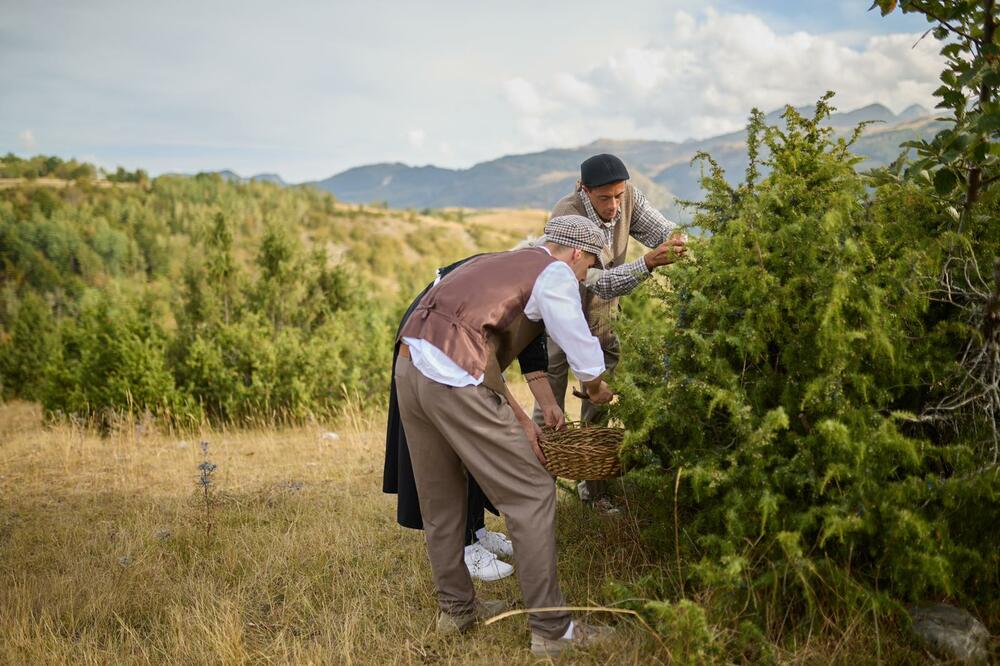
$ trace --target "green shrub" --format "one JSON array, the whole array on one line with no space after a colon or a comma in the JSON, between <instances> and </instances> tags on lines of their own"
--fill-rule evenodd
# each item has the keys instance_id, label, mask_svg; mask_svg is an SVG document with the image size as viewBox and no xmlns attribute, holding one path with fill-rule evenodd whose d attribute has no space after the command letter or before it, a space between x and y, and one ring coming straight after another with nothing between
<instances>
[{"instance_id":1,"label":"green shrub","mask_svg":"<svg viewBox=\"0 0 1000 666\"><path fill-rule=\"evenodd\" d=\"M92 298L83 304L78 319L62 319L59 331L59 344L54 354L50 356L45 371L45 384L41 391L41 401L47 412L99 416L111 411L150 411L158 414L185 413L185 401L175 388L173 377L165 362L165 336L160 327L127 303L115 303L107 295L94 293Z\"/></svg>"},{"instance_id":2,"label":"green shrub","mask_svg":"<svg viewBox=\"0 0 1000 666\"><path fill-rule=\"evenodd\" d=\"M645 294L654 303L632 309L647 313L623 330L625 357L617 384L624 397L618 412L629 430L623 456L636 469L630 478L659 500L659 516L646 533L656 543L674 543L673 488L679 474L685 574L690 582L730 593L735 608L745 608L764 625L790 613L815 618L821 608L892 608L875 589L904 600L941 595L987 600L997 591L1000 542L995 528L1000 481L995 469L984 469L973 454L972 433L942 438L912 411L926 396L926 388L956 364L951 354L934 351L943 338L929 311L928 294L939 274L946 239L930 235L921 220L941 214L935 204L911 185L892 185L870 195L846 142L820 123L831 112L824 97L812 119L786 109L783 127L766 127L756 111L748 127L749 169L746 183L732 188L708 155L707 195L694 222L713 235L693 244L693 260L672 270L670 288L651 286ZM767 178L756 177L761 166L770 170Z\"/></svg>"},{"instance_id":3,"label":"green shrub","mask_svg":"<svg viewBox=\"0 0 1000 666\"><path fill-rule=\"evenodd\" d=\"M0 338L0 387L4 398L19 397L29 400L37 400L41 397L45 370L56 350L55 325L50 306L43 298L33 292L28 292L23 299L10 303L12 311L4 318L8 332L7 336Z\"/></svg>"}]
</instances>

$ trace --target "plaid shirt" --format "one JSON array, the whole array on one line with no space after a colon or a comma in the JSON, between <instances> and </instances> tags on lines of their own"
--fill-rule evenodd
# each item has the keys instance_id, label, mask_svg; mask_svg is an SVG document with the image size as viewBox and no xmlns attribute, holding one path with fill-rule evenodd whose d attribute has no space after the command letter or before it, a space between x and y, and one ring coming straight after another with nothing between
<instances>
[{"instance_id":1,"label":"plaid shirt","mask_svg":"<svg viewBox=\"0 0 1000 666\"><path fill-rule=\"evenodd\" d=\"M604 300L628 294L641 284L651 274L642 256L636 260L607 270L591 270L585 285ZM653 248L665 242L677 225L667 219L649 203L647 199L637 188L633 188L633 213L629 232L632 237L647 247ZM589 218L604 232L607 245L611 247L615 226L620 220L622 213L622 207L611 221L605 221L596 213L586 192L580 190L578 194Z\"/></svg>"}]
</instances>

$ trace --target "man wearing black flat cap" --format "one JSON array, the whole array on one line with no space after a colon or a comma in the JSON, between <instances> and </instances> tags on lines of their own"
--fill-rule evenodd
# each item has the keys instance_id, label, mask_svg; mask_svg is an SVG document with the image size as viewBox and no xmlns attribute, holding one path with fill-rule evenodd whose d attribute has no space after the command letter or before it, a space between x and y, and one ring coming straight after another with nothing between
<instances>
[{"instance_id":1,"label":"man wearing black flat cap","mask_svg":"<svg viewBox=\"0 0 1000 666\"><path fill-rule=\"evenodd\" d=\"M599 154L586 159L581 165L581 177L574 192L560 200L552 210L550 218L572 214L588 217L603 231L607 244L604 269L592 269L583 284L581 293L584 309L592 334L600 340L608 373L616 366L620 355L619 342L611 327L611 321L617 315L619 297L630 293L646 279L656 267L672 263L685 254L685 236L675 232L677 225L669 221L649 203L644 195L629 182L630 175L621 159L612 154ZM568 379L568 366L565 354L554 341L548 340L549 380L560 408L564 408ZM578 487L582 500L598 500L607 492L602 483L582 482ZM630 236L651 249L636 261L625 263ZM598 416L598 411L590 400L582 400L581 422L594 422ZM543 422L540 408L536 405L534 419L539 425Z\"/></svg>"}]
</instances>

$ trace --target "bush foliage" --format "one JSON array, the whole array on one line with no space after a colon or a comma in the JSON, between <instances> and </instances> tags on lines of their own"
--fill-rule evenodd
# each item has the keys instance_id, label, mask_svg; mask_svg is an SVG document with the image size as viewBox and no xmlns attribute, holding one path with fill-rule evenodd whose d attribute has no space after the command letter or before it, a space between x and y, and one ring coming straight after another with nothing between
<instances>
[{"instance_id":1,"label":"bush foliage","mask_svg":"<svg viewBox=\"0 0 1000 666\"><path fill-rule=\"evenodd\" d=\"M631 330L626 348L631 350L622 416L629 428L628 457L682 474L682 492L695 508L689 526L700 556L692 574L705 582L749 591L789 585L808 600L820 587L821 563L834 563L909 598L929 593L962 594L995 585L997 534L970 534L953 514L959 500L965 510L993 512L1000 485L995 473L976 475L980 463L970 442L955 437L946 442L915 423L916 397L955 361L939 352L949 341L929 319L928 294L941 261L941 247L914 221L936 217L935 204L914 187L878 192L870 201L847 143L819 124L829 110L824 100L812 119L787 109L784 128L762 126L759 115L750 122L751 146L758 137L767 151L768 178L733 189L714 168L704 182L709 192L696 223L712 232L711 240L697 245L695 261L671 275L672 288L655 294L676 317L672 327L651 322L646 331ZM652 477L655 486L674 486Z\"/></svg>"},{"instance_id":2,"label":"bush foliage","mask_svg":"<svg viewBox=\"0 0 1000 666\"><path fill-rule=\"evenodd\" d=\"M212 173L189 177L167 176L150 181L140 172L134 177L122 172L105 182L77 179L62 187L30 182L0 191L0 255L4 283L0 296L0 384L4 396L40 400L48 412L101 417L114 410L148 410L182 426L211 421L238 423L298 421L335 412L344 399L383 400L389 372L390 337L403 306L433 277L435 268L482 249L501 249L516 242L510 234L498 234L486 248L471 244L463 227L432 220L426 225L412 214L339 204L327 194L306 188L281 188L267 183L231 183ZM66 163L41 157L25 160L9 156L2 159L5 172L22 174L31 165L59 166Z\"/></svg>"},{"instance_id":3,"label":"bush foliage","mask_svg":"<svg viewBox=\"0 0 1000 666\"><path fill-rule=\"evenodd\" d=\"M775 637L789 621L804 632L860 611L884 614L901 601L948 598L982 607L984 617L995 616L1000 579L1000 470L997 465L997 400L1000 388L1000 262L994 279L989 269L1000 256L1000 207L993 184L996 180L996 44L983 11L970 5L948 10L958 30L980 37L978 46L946 41L941 107L956 112L950 126L932 141L910 144L917 154L878 172L862 173L850 147L855 137L836 137L822 122L831 111L827 94L808 118L788 107L779 126L766 126L756 110L748 123L748 168L743 184L733 186L709 155L703 155L705 197L693 222L711 235L693 244L692 260L671 269L669 283L650 284L631 302L621 331L625 355L617 382L624 399L614 413L629 429L623 455L632 468L629 479L654 498L645 537L677 560L674 586L651 580L640 596L710 595L721 606ZM658 622L667 606L657 601L645 606L647 617ZM901 3L912 12L919 3Z\"/></svg>"}]
</instances>

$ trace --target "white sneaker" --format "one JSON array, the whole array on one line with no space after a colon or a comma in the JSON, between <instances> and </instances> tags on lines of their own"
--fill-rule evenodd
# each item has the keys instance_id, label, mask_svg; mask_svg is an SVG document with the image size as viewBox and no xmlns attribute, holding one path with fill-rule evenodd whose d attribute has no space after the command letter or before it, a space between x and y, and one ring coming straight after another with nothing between
<instances>
[{"instance_id":1,"label":"white sneaker","mask_svg":"<svg viewBox=\"0 0 1000 666\"><path fill-rule=\"evenodd\" d=\"M484 581L493 581L501 579L513 573L513 567L508 564L497 559L495 555L478 543L465 547L464 554L464 561L472 577Z\"/></svg>"},{"instance_id":2,"label":"white sneaker","mask_svg":"<svg viewBox=\"0 0 1000 666\"><path fill-rule=\"evenodd\" d=\"M505 558L513 556L513 546L511 541L504 534L487 530L483 536L476 542L481 545L488 551L499 557Z\"/></svg>"}]
</instances>

